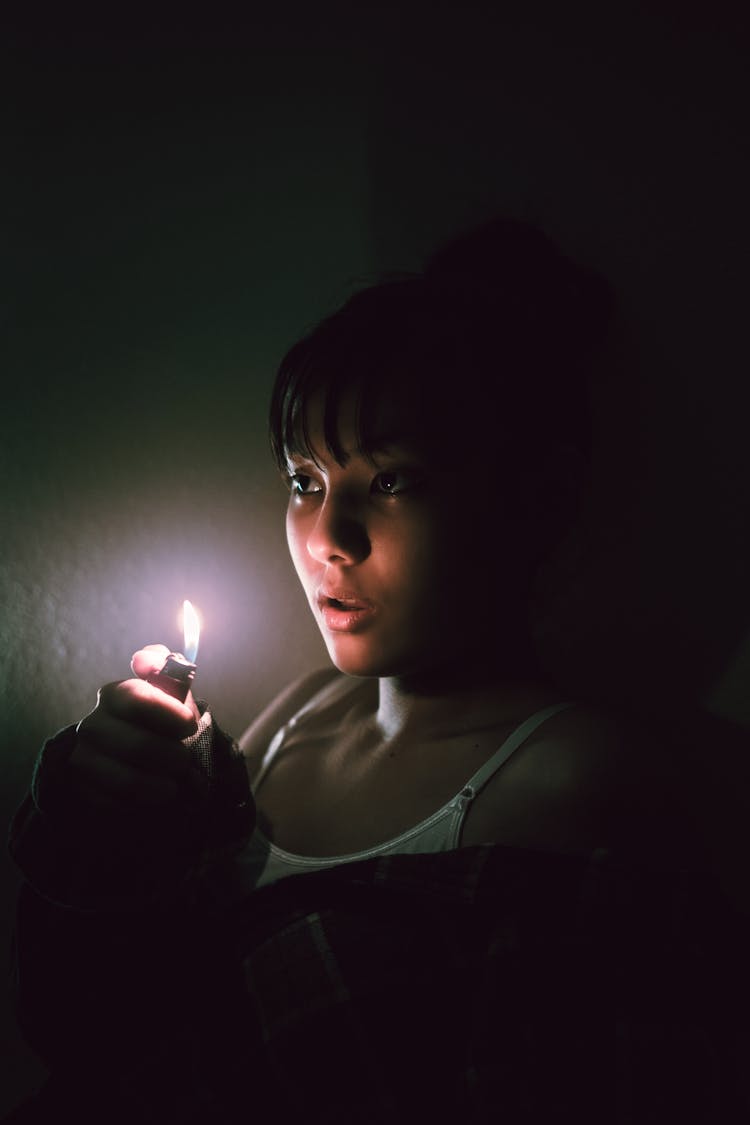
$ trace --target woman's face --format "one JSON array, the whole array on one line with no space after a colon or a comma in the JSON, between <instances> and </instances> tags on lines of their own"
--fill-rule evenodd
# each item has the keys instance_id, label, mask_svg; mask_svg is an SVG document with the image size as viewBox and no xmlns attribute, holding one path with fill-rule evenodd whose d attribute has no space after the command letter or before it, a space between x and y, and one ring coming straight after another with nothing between
<instances>
[{"instance_id":1,"label":"woman's face","mask_svg":"<svg viewBox=\"0 0 750 1125\"><path fill-rule=\"evenodd\" d=\"M361 676L407 676L481 657L488 643L501 649L510 639L511 606L517 609L519 591L505 562L513 553L513 538L503 520L502 480L486 479L477 467L465 464L456 450L446 449L438 456L425 454L408 441L383 439L368 455L357 451L353 424L346 425L346 411L338 430L347 458L342 466L326 449L322 431L322 411L312 408L307 418L314 460L307 454L289 455L290 495L286 526L291 556L333 663L344 673Z\"/></svg>"}]
</instances>

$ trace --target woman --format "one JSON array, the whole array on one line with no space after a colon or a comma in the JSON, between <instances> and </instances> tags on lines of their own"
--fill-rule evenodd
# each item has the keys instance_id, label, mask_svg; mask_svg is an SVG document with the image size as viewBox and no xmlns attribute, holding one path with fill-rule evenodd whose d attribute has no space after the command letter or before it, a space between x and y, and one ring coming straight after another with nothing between
<instances>
[{"instance_id":1,"label":"woman","mask_svg":"<svg viewBox=\"0 0 750 1125\"><path fill-rule=\"evenodd\" d=\"M271 407L272 450L290 491L287 526L290 553L334 666L289 686L245 732L239 758L202 703L176 701L147 682L167 651L150 645L132 658L136 678L104 687L94 712L47 747L14 831L14 853L32 885L19 921L22 1019L58 1079L54 1097L80 1102L81 1051L68 1046L72 986L61 1000L60 981L72 965L88 1026L101 1020L101 985L114 975L90 954L130 964L116 988L114 1038L132 1081L85 1035L97 1077L88 1081L91 1115L120 1104L143 1120L235 1121L244 1098L280 1119L405 1121L461 1111L468 1120L546 1120L552 1112L598 1122L619 1080L615 1029L688 1022L663 980L702 968L705 946L649 961L664 917L646 916L651 945L632 932L628 966L611 981L622 920L612 905L634 893L613 859L639 868L638 893L655 885L670 918L674 891L655 872L703 865L702 841L690 829L688 784L680 791L669 750L592 706L569 699L540 675L532 640L531 613L536 575L577 520L590 456L589 386L604 355L612 302L605 283L568 260L544 235L523 223L500 221L456 241L434 256L421 275L392 277L358 294L293 348L280 366ZM709 1085L671 1083L670 1112L711 1095ZM213 953L196 968L177 936L188 927ZM622 1096L628 1113L652 1094L651 1080L635 1076ZM704 1046L684 1035L660 1048L663 1058ZM644 980L666 993L644 1019ZM81 907L98 936L81 937Z\"/></svg>"}]
</instances>

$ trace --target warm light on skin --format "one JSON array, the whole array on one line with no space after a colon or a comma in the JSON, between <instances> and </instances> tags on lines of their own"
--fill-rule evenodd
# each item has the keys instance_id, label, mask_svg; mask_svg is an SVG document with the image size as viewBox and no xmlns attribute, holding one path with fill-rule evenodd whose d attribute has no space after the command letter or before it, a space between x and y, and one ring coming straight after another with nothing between
<instances>
[{"instance_id":1,"label":"warm light on skin","mask_svg":"<svg viewBox=\"0 0 750 1125\"><path fill-rule=\"evenodd\" d=\"M489 601L498 602L505 593L497 550L479 549L477 529L480 525L461 489L462 474L428 464L412 449L394 446L379 453L376 461L357 452L350 425L340 426L348 457L344 467L325 451L318 419L313 415L311 426L318 464L303 456L289 456L294 477L287 515L287 535L291 556L333 663L346 674L364 676L404 675L460 657L464 660L477 656L478 640L491 616ZM374 612L366 627L353 632L332 632L325 623L316 597L321 588L350 591L373 605ZM472 479L471 491L485 495L484 485ZM469 597L478 588L482 597Z\"/></svg>"},{"instance_id":2,"label":"warm light on skin","mask_svg":"<svg viewBox=\"0 0 750 1125\"><path fill-rule=\"evenodd\" d=\"M183 620L184 642L183 654L189 661L194 663L197 657L200 634L200 621L197 613L190 600L185 600L183 604Z\"/></svg>"},{"instance_id":3,"label":"warm light on skin","mask_svg":"<svg viewBox=\"0 0 750 1125\"><path fill-rule=\"evenodd\" d=\"M527 631L528 587L534 564L528 553L536 508L521 502L518 467L494 449L469 449L461 434L433 434L397 400L388 399L377 408L370 431L370 452L360 449L356 426L356 404L345 398L339 407L337 431L343 454L338 459L326 444L324 400L316 393L307 406L306 448L287 451L290 493L286 524L289 552L332 661L339 670L353 676L446 679L511 666L516 670L529 661ZM326 594L370 608L354 628L336 620Z\"/></svg>"}]
</instances>

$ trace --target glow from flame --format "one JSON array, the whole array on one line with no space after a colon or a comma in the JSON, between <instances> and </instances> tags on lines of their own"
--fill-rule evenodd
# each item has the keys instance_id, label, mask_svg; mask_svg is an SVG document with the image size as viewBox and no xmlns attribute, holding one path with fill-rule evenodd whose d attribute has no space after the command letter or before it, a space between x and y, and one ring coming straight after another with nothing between
<instances>
[{"instance_id":1,"label":"glow from flame","mask_svg":"<svg viewBox=\"0 0 750 1125\"><path fill-rule=\"evenodd\" d=\"M184 642L183 653L188 661L192 663L196 662L200 635L200 622L197 612L189 600L185 600L183 604L183 620Z\"/></svg>"}]
</instances>

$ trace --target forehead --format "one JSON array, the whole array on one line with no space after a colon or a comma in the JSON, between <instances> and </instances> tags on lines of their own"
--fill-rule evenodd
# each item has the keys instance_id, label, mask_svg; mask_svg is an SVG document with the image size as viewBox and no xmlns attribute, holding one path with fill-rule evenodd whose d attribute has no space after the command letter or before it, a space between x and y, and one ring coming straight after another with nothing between
<instances>
[{"instance_id":1,"label":"forehead","mask_svg":"<svg viewBox=\"0 0 750 1125\"><path fill-rule=\"evenodd\" d=\"M287 449L289 453L307 453L321 457L327 452L342 461L354 453L374 454L394 447L407 448L427 454L438 452L449 437L437 414L422 395L415 394L406 386L399 388L391 384L366 394L361 386L349 386L337 394L325 387L315 389L299 407L294 432L294 448Z\"/></svg>"}]
</instances>

